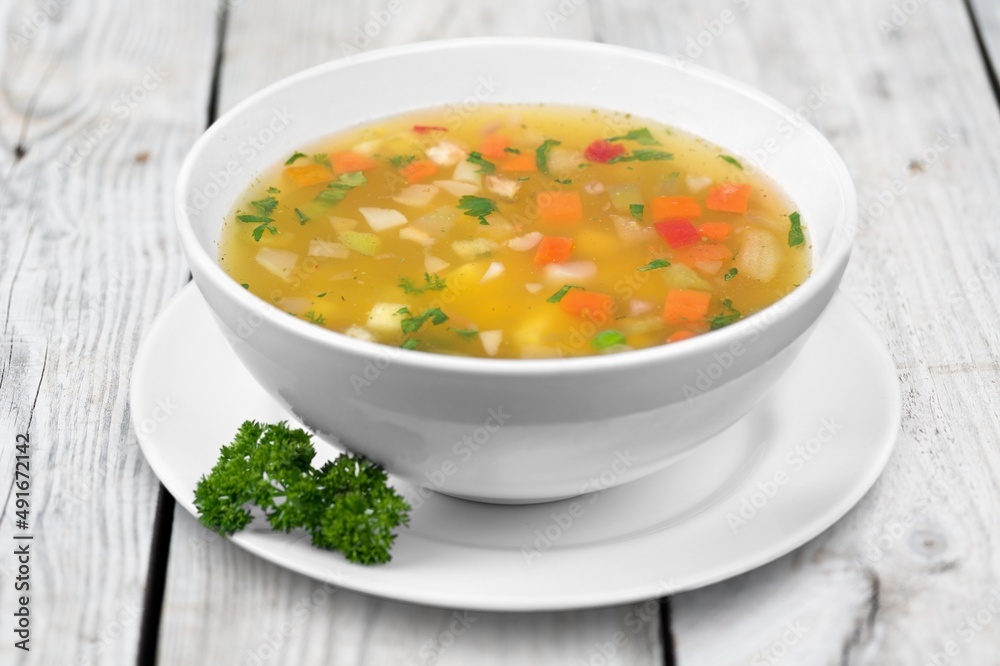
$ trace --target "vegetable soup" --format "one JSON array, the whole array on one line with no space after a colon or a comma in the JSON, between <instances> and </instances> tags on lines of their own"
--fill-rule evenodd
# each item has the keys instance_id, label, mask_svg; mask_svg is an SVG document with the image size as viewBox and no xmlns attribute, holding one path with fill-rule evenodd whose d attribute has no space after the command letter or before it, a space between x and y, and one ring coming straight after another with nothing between
<instances>
[{"instance_id":1,"label":"vegetable soup","mask_svg":"<svg viewBox=\"0 0 1000 666\"><path fill-rule=\"evenodd\" d=\"M300 149L265 174L242 197L223 231L220 256L222 267L241 285L293 316L355 338L427 352L483 357L542 358L610 353L671 343L724 327L779 300L805 279L811 266L805 226L793 204L762 173L706 141L659 123L611 112L572 107L484 105L471 112L455 109L425 110L356 127Z\"/></svg>"}]
</instances>

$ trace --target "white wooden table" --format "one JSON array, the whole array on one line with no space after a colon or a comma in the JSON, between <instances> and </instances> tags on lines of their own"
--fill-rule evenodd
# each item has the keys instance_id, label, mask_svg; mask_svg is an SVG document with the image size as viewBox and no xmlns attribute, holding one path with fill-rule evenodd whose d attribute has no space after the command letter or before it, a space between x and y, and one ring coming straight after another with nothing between
<instances>
[{"instance_id":1,"label":"white wooden table","mask_svg":"<svg viewBox=\"0 0 1000 666\"><path fill-rule=\"evenodd\" d=\"M0 467L6 488L0 527L0 664L680 664L684 666L743 664L999 664L1000 658L1000 115L997 77L988 54L1000 59L1000 4L995 0L507 0L501 3L478 0L222 0L6 0L0 7L0 389ZM255 90L294 71L347 54L411 41L486 34L529 35L598 40L674 55L751 83L805 113L840 149L856 179L866 220L843 289L874 323L897 363L904 400L903 430L886 472L857 508L818 538L772 564L727 582L643 605L649 620L608 658L600 653L636 607L525 615L477 613L470 629L452 644L445 633L455 611L413 606L340 590L324 595L320 584L265 563L204 530L163 491L138 450L126 396L137 344L156 316L189 278L170 215L172 188L182 157L211 120ZM13 491L17 434L30 435L31 476L30 653L14 648L16 497ZM384 27L372 22L390 4L399 10Z\"/></svg>"}]
</instances>

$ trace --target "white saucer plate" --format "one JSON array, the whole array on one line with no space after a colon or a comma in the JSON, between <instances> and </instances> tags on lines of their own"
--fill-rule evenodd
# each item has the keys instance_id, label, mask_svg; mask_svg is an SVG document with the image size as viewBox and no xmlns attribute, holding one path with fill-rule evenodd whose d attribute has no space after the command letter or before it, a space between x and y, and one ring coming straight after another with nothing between
<instances>
[{"instance_id":1,"label":"white saucer plate","mask_svg":"<svg viewBox=\"0 0 1000 666\"><path fill-rule=\"evenodd\" d=\"M279 566L349 589L414 603L481 610L524 611L571 609L633 602L707 585L758 567L802 545L841 518L872 486L887 461L899 428L900 398L895 368L873 328L843 295L835 297L801 357L773 391L748 416L668 468L640 480L573 499L537 505L486 505L422 491L396 478L392 482L414 504L409 527L400 529L391 564L369 567L349 564L340 554L313 548L304 534L281 534L261 524L232 537L233 543ZM297 422L260 388L234 357L197 288L192 283L163 312L140 348L133 374L131 397L133 419L146 460L179 504L194 515L193 489L244 420ZM320 460L336 456L338 449L316 440Z\"/></svg>"}]
</instances>

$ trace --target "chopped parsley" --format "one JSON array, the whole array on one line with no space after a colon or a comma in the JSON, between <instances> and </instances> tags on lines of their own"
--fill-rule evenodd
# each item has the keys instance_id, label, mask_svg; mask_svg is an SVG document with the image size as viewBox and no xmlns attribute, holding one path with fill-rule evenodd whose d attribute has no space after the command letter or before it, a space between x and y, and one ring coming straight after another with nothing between
<instances>
[{"instance_id":1,"label":"chopped parsley","mask_svg":"<svg viewBox=\"0 0 1000 666\"><path fill-rule=\"evenodd\" d=\"M741 170L743 170L742 164L736 159L728 155L719 155L719 158L736 167Z\"/></svg>"},{"instance_id":2,"label":"chopped parsley","mask_svg":"<svg viewBox=\"0 0 1000 666\"><path fill-rule=\"evenodd\" d=\"M469 154L466 161L474 164L478 166L477 173L486 174L491 174L495 172L496 168L494 164L484 158L479 152L474 151Z\"/></svg>"},{"instance_id":3,"label":"chopped parsley","mask_svg":"<svg viewBox=\"0 0 1000 666\"><path fill-rule=\"evenodd\" d=\"M644 209L644 204L634 204L629 204L629 211L632 216L637 220L641 220L643 215Z\"/></svg>"},{"instance_id":4,"label":"chopped parsley","mask_svg":"<svg viewBox=\"0 0 1000 666\"><path fill-rule=\"evenodd\" d=\"M564 179L566 180L560 179L554 179L555 182L558 183L565 185L569 185L573 183L571 179Z\"/></svg>"},{"instance_id":5,"label":"chopped parsley","mask_svg":"<svg viewBox=\"0 0 1000 666\"><path fill-rule=\"evenodd\" d=\"M465 329L449 328L448 330L452 331L461 337L466 340L470 340L478 335L479 331L475 329Z\"/></svg>"},{"instance_id":6,"label":"chopped parsley","mask_svg":"<svg viewBox=\"0 0 1000 666\"><path fill-rule=\"evenodd\" d=\"M401 169L413 162L417 158L413 155L397 155L389 158L390 163L397 169Z\"/></svg>"},{"instance_id":7,"label":"chopped parsley","mask_svg":"<svg viewBox=\"0 0 1000 666\"><path fill-rule=\"evenodd\" d=\"M515 154L520 154L521 152L519 149L510 147L505 147L503 152Z\"/></svg>"},{"instance_id":8,"label":"chopped parsley","mask_svg":"<svg viewBox=\"0 0 1000 666\"><path fill-rule=\"evenodd\" d=\"M461 210L465 210L465 215L478 218L481 225L488 225L489 223L486 219L487 216L498 210L495 202L487 198L471 195L464 195L459 200L457 207Z\"/></svg>"},{"instance_id":9,"label":"chopped parsley","mask_svg":"<svg viewBox=\"0 0 1000 666\"><path fill-rule=\"evenodd\" d=\"M330 182L327 187L317 195L316 200L328 204L334 204L343 200L351 189L367 184L367 180L363 172L357 172L347 173L339 175L337 181Z\"/></svg>"},{"instance_id":10,"label":"chopped parsley","mask_svg":"<svg viewBox=\"0 0 1000 666\"><path fill-rule=\"evenodd\" d=\"M214 467L198 481L194 494L194 502L201 523L216 532L229 534L242 531L254 520L249 505L255 505L262 511L272 529L287 532L300 528L309 533L313 546L342 552L348 561L366 565L389 562L396 527L408 523L410 505L389 484L385 469L366 459L352 454L344 454L318 468L311 466L316 452L307 431L291 428L284 422L269 425L245 420L229 445L223 446Z\"/></svg>"},{"instance_id":11,"label":"chopped parsley","mask_svg":"<svg viewBox=\"0 0 1000 666\"><path fill-rule=\"evenodd\" d=\"M661 145L652 135L648 128L639 128L641 129L632 130L624 135L613 137L607 140L611 141L633 140L642 145Z\"/></svg>"},{"instance_id":12,"label":"chopped parsley","mask_svg":"<svg viewBox=\"0 0 1000 666\"><path fill-rule=\"evenodd\" d=\"M419 345L420 341L419 339L407 338L400 346L404 349L413 350Z\"/></svg>"},{"instance_id":13,"label":"chopped parsley","mask_svg":"<svg viewBox=\"0 0 1000 666\"><path fill-rule=\"evenodd\" d=\"M400 278L397 286L402 289L405 294L421 294L427 291L440 291L446 288L445 279L440 277L436 273L432 275L424 272L424 286L415 286L410 279L403 277Z\"/></svg>"},{"instance_id":14,"label":"chopped parsley","mask_svg":"<svg viewBox=\"0 0 1000 666\"><path fill-rule=\"evenodd\" d=\"M303 316L310 321L315 324L319 324L321 325L325 323L325 319L322 314L318 314L311 310L306 312L305 312Z\"/></svg>"},{"instance_id":15,"label":"chopped parsley","mask_svg":"<svg viewBox=\"0 0 1000 666\"><path fill-rule=\"evenodd\" d=\"M332 170L332 165L326 153L320 153L312 155L313 161L318 164L324 165Z\"/></svg>"},{"instance_id":16,"label":"chopped parsley","mask_svg":"<svg viewBox=\"0 0 1000 666\"><path fill-rule=\"evenodd\" d=\"M294 211L298 219L299 219L300 225L303 225L311 219L308 217L297 208L295 208Z\"/></svg>"},{"instance_id":17,"label":"chopped parsley","mask_svg":"<svg viewBox=\"0 0 1000 666\"><path fill-rule=\"evenodd\" d=\"M267 192L270 194L277 194L281 192L278 188L271 186L272 187L268 187Z\"/></svg>"},{"instance_id":18,"label":"chopped parsley","mask_svg":"<svg viewBox=\"0 0 1000 666\"><path fill-rule=\"evenodd\" d=\"M623 162L638 161L646 161L669 160L673 160L673 154L668 152L649 149L636 149L632 153L611 158L608 162L608 164Z\"/></svg>"},{"instance_id":19,"label":"chopped parsley","mask_svg":"<svg viewBox=\"0 0 1000 666\"><path fill-rule=\"evenodd\" d=\"M584 289L580 286L566 284L550 297L545 300L550 303L556 303L560 302L567 293L572 289Z\"/></svg>"},{"instance_id":20,"label":"chopped parsley","mask_svg":"<svg viewBox=\"0 0 1000 666\"><path fill-rule=\"evenodd\" d=\"M260 242L264 232L268 231L273 235L278 234L277 230L273 224L274 220L270 217L266 215L242 214L236 216L239 221L258 225L252 230L252 236L256 242Z\"/></svg>"},{"instance_id":21,"label":"chopped parsley","mask_svg":"<svg viewBox=\"0 0 1000 666\"><path fill-rule=\"evenodd\" d=\"M671 265L669 261L661 258L662 259L655 259L651 261L645 265L636 270L643 271L643 272L663 268L669 267Z\"/></svg>"},{"instance_id":22,"label":"chopped parsley","mask_svg":"<svg viewBox=\"0 0 1000 666\"><path fill-rule=\"evenodd\" d=\"M788 235L788 247L794 247L804 243L804 234L801 225L801 221L799 213L797 211L790 214L789 217L791 225Z\"/></svg>"},{"instance_id":23,"label":"chopped parsley","mask_svg":"<svg viewBox=\"0 0 1000 666\"><path fill-rule=\"evenodd\" d=\"M626 342L626 336L618 330L607 330L596 334L592 339L592 344L595 349L602 350L612 347L625 344Z\"/></svg>"},{"instance_id":24,"label":"chopped parsley","mask_svg":"<svg viewBox=\"0 0 1000 666\"><path fill-rule=\"evenodd\" d=\"M249 290L250 286L249 283L241 283L241 286L245 289Z\"/></svg>"},{"instance_id":25,"label":"chopped parsley","mask_svg":"<svg viewBox=\"0 0 1000 666\"><path fill-rule=\"evenodd\" d=\"M544 174L548 174L549 172L548 161L550 153L552 147L561 145L560 141L552 139L545 139L541 145L535 150L536 158L536 163L538 170Z\"/></svg>"},{"instance_id":26,"label":"chopped parsley","mask_svg":"<svg viewBox=\"0 0 1000 666\"><path fill-rule=\"evenodd\" d=\"M732 279L738 275L738 269L734 267L727 271L724 276L724 281L728 281Z\"/></svg>"},{"instance_id":27,"label":"chopped parsley","mask_svg":"<svg viewBox=\"0 0 1000 666\"><path fill-rule=\"evenodd\" d=\"M720 313L709 320L710 330L716 330L732 324L742 318L742 314L734 308L730 299L724 299L721 304L729 311L725 313Z\"/></svg>"},{"instance_id":28,"label":"chopped parsley","mask_svg":"<svg viewBox=\"0 0 1000 666\"><path fill-rule=\"evenodd\" d=\"M292 165L296 161L301 158L305 157L307 156L303 153L297 151L284 163L287 165Z\"/></svg>"},{"instance_id":29,"label":"chopped parsley","mask_svg":"<svg viewBox=\"0 0 1000 666\"><path fill-rule=\"evenodd\" d=\"M319 298L322 298L326 296L328 292L324 292L317 294L318 299Z\"/></svg>"},{"instance_id":30,"label":"chopped parsley","mask_svg":"<svg viewBox=\"0 0 1000 666\"><path fill-rule=\"evenodd\" d=\"M252 206L258 210L261 215L266 216L270 216L278 205L278 201L272 196L265 197L266 198L250 202Z\"/></svg>"},{"instance_id":31,"label":"chopped parsley","mask_svg":"<svg viewBox=\"0 0 1000 666\"><path fill-rule=\"evenodd\" d=\"M408 315L400 321L402 333L406 334L415 333L429 320L435 325L440 325L449 319L447 315L438 308L431 308L425 311L419 316L414 316L407 307L403 307L396 313Z\"/></svg>"}]
</instances>

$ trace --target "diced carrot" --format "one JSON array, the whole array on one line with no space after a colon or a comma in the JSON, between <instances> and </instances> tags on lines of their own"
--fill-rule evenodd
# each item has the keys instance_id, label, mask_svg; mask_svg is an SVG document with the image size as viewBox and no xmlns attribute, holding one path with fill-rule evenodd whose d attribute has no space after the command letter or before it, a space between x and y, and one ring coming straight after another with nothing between
<instances>
[{"instance_id":1,"label":"diced carrot","mask_svg":"<svg viewBox=\"0 0 1000 666\"><path fill-rule=\"evenodd\" d=\"M654 223L653 227L667 242L671 248L678 248L701 242L701 237L689 219L671 219Z\"/></svg>"},{"instance_id":2,"label":"diced carrot","mask_svg":"<svg viewBox=\"0 0 1000 666\"><path fill-rule=\"evenodd\" d=\"M534 259L534 263L540 266L551 263L565 263L570 259L574 242L573 238L554 236L546 236L541 239L538 245Z\"/></svg>"},{"instance_id":3,"label":"diced carrot","mask_svg":"<svg viewBox=\"0 0 1000 666\"><path fill-rule=\"evenodd\" d=\"M378 163L373 159L365 155L351 152L334 153L329 157L335 173L340 174L362 171L376 167Z\"/></svg>"},{"instance_id":4,"label":"diced carrot","mask_svg":"<svg viewBox=\"0 0 1000 666\"><path fill-rule=\"evenodd\" d=\"M695 336L694 332L687 330L678 330L665 339L667 343L677 342L681 340L688 339Z\"/></svg>"},{"instance_id":5,"label":"diced carrot","mask_svg":"<svg viewBox=\"0 0 1000 666\"><path fill-rule=\"evenodd\" d=\"M560 307L565 311L578 316L588 318L596 322L608 321L613 317L615 301L613 296L598 292L574 289L566 293L560 301Z\"/></svg>"},{"instance_id":6,"label":"diced carrot","mask_svg":"<svg viewBox=\"0 0 1000 666\"><path fill-rule=\"evenodd\" d=\"M563 192L554 191L550 192L540 192L535 199L539 209L540 219L545 222L559 224L574 224L580 222L582 218L582 205L579 193L575 191L567 191Z\"/></svg>"},{"instance_id":7,"label":"diced carrot","mask_svg":"<svg viewBox=\"0 0 1000 666\"><path fill-rule=\"evenodd\" d=\"M480 144L478 151L482 156L488 159L498 159L505 156L505 149L509 144L509 137L501 134L492 134L485 137Z\"/></svg>"},{"instance_id":8,"label":"diced carrot","mask_svg":"<svg viewBox=\"0 0 1000 666\"><path fill-rule=\"evenodd\" d=\"M334 179L334 174L326 166L317 163L307 165L286 167L285 171L286 175L299 187L305 187L328 182Z\"/></svg>"},{"instance_id":9,"label":"diced carrot","mask_svg":"<svg viewBox=\"0 0 1000 666\"><path fill-rule=\"evenodd\" d=\"M701 208L694 197L682 196L658 196L651 199L647 207L654 221L677 218L699 217L702 213Z\"/></svg>"},{"instance_id":10,"label":"diced carrot","mask_svg":"<svg viewBox=\"0 0 1000 666\"><path fill-rule=\"evenodd\" d=\"M537 171L537 166L535 156L533 152L527 152L519 154L515 154L500 165L500 169L504 171L527 172Z\"/></svg>"},{"instance_id":11,"label":"diced carrot","mask_svg":"<svg viewBox=\"0 0 1000 666\"><path fill-rule=\"evenodd\" d=\"M729 237L733 229L733 225L723 222L706 222L698 227L698 233L704 238L710 241L717 242L722 241Z\"/></svg>"},{"instance_id":12,"label":"diced carrot","mask_svg":"<svg viewBox=\"0 0 1000 666\"><path fill-rule=\"evenodd\" d=\"M718 244L698 244L689 246L677 251L674 256L674 260L687 265L691 265L702 262L727 261L733 259L733 253L731 249L724 245Z\"/></svg>"},{"instance_id":13,"label":"diced carrot","mask_svg":"<svg viewBox=\"0 0 1000 666\"><path fill-rule=\"evenodd\" d=\"M747 209L751 192L751 185L745 184L722 183L710 189L706 197L706 207L711 210L735 213L744 213Z\"/></svg>"},{"instance_id":14,"label":"diced carrot","mask_svg":"<svg viewBox=\"0 0 1000 666\"><path fill-rule=\"evenodd\" d=\"M437 173L438 169L437 165L433 161L426 159L414 161L400 169L400 174L410 183L421 181Z\"/></svg>"},{"instance_id":15,"label":"diced carrot","mask_svg":"<svg viewBox=\"0 0 1000 666\"><path fill-rule=\"evenodd\" d=\"M663 317L665 323L673 325L683 325L704 320L707 315L710 305L712 296L709 292L686 289L671 289L667 294L664 302Z\"/></svg>"}]
</instances>

